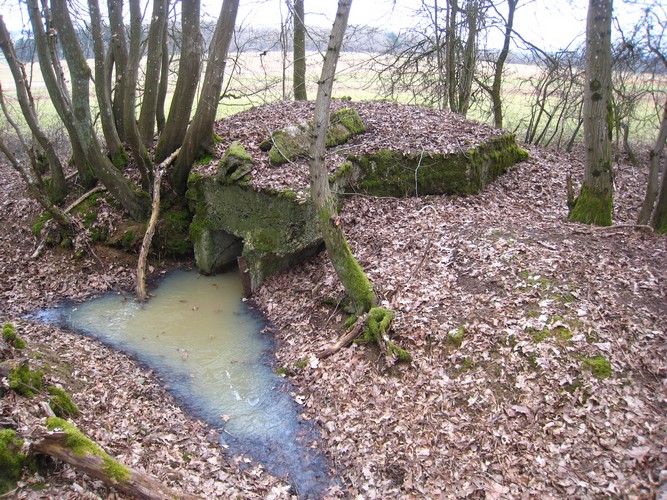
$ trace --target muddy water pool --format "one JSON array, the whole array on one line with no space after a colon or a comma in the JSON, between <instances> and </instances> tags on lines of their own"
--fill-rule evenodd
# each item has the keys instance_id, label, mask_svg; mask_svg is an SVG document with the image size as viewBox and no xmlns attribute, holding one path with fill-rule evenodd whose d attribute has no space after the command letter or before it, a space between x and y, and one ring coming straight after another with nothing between
<instances>
[{"instance_id":1,"label":"muddy water pool","mask_svg":"<svg viewBox=\"0 0 667 500\"><path fill-rule=\"evenodd\" d=\"M227 445L232 453L244 453L260 461L272 474L288 480L302 496L317 496L328 485L326 458L310 445L319 438L313 428L299 419L299 407L288 394L289 387L286 381L274 373L271 366L272 338L262 331L266 325L261 316L242 300L242 288L237 272L232 272L210 277L202 276L193 271L175 271L162 280L148 303L142 304L110 294L81 304L44 311L36 315L42 321L56 323L97 339L134 357L158 373L180 404L213 427L220 430L222 444Z\"/></svg>"}]
</instances>

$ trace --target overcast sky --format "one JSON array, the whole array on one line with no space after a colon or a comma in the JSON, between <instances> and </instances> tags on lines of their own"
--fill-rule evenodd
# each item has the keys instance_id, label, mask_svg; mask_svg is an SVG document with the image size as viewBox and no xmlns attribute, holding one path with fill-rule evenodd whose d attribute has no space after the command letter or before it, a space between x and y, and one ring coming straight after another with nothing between
<instances>
[{"instance_id":1,"label":"overcast sky","mask_svg":"<svg viewBox=\"0 0 667 500\"><path fill-rule=\"evenodd\" d=\"M575 38L584 34L588 0L524 0L515 17L515 29L525 38L535 44L548 50L563 48ZM415 22L410 13L415 5L419 4L421 0L353 0L350 18L350 24L370 25L398 32L402 28L411 26ZM241 7L238 18L245 23L268 26L278 26L280 22L281 8L283 16L287 14L284 0L241 0ZM307 23L322 26L330 26L337 6L337 0L305 0ZM0 0L0 12L11 32L22 29L22 21L28 21L19 11L19 0ZM213 16L217 16L221 4L219 0L202 0L203 10L209 13ZM617 1L615 13L630 23L631 16L622 2ZM492 40L491 44L496 45L501 42ZM85 5L85 0L74 0Z\"/></svg>"}]
</instances>

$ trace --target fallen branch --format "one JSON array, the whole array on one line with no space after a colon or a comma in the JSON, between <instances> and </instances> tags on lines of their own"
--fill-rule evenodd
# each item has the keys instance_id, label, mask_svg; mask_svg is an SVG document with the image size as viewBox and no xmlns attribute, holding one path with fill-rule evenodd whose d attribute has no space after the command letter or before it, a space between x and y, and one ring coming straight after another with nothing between
<instances>
[{"instance_id":1,"label":"fallen branch","mask_svg":"<svg viewBox=\"0 0 667 500\"><path fill-rule=\"evenodd\" d=\"M147 473L125 466L113 459L94 442L87 437L75 426L57 417L48 418L47 427L54 430L36 437L31 447L35 451L59 459L93 478L97 479L123 493L139 499L158 500L178 498L184 499L197 498L192 496L175 492Z\"/></svg>"},{"instance_id":2,"label":"fallen branch","mask_svg":"<svg viewBox=\"0 0 667 500\"><path fill-rule=\"evenodd\" d=\"M139 302L145 302L148 297L145 281L145 271L148 254L155 231L160 210L160 195L161 179L165 169L173 162L180 152L180 148L175 151L158 166L154 176L152 210L148 225L143 239L137 266L136 291L136 300Z\"/></svg>"},{"instance_id":3,"label":"fallen branch","mask_svg":"<svg viewBox=\"0 0 667 500\"><path fill-rule=\"evenodd\" d=\"M98 185L85 193L78 198L65 208L64 212L67 213L71 212L73 209L93 194L102 191L106 190L106 187L102 185Z\"/></svg>"},{"instance_id":4,"label":"fallen branch","mask_svg":"<svg viewBox=\"0 0 667 500\"><path fill-rule=\"evenodd\" d=\"M323 359L334 354L351 343L362 333L368 314L365 314L357 318L354 324L346 334L330 347L321 352L318 356L319 359Z\"/></svg>"}]
</instances>

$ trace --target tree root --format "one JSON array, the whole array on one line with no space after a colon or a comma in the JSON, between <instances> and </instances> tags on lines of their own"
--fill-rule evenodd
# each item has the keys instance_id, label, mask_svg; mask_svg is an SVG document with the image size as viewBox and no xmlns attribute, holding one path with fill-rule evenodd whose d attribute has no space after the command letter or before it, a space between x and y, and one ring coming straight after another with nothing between
<instances>
[{"instance_id":1,"label":"tree root","mask_svg":"<svg viewBox=\"0 0 667 500\"><path fill-rule=\"evenodd\" d=\"M349 331L342 337L331 347L321 352L318 356L321 359L332 355L353 342L364 343L375 342L386 355L400 361L410 362L412 358L408 352L397 345L390 340L388 334L395 315L393 310L377 307L369 309L369 312L359 317Z\"/></svg>"}]
</instances>

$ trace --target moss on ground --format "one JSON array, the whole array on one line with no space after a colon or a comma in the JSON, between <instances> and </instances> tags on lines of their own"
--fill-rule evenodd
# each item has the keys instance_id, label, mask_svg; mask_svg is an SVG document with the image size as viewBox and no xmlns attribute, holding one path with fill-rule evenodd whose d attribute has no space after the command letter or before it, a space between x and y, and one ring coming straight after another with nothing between
<instances>
[{"instance_id":1,"label":"moss on ground","mask_svg":"<svg viewBox=\"0 0 667 500\"><path fill-rule=\"evenodd\" d=\"M0 430L0 496L16 488L16 481L20 478L21 472L26 460L25 456L21 451L23 444L23 440L18 436L14 430L8 429Z\"/></svg>"},{"instance_id":2,"label":"moss on ground","mask_svg":"<svg viewBox=\"0 0 667 500\"><path fill-rule=\"evenodd\" d=\"M12 346L17 349L22 349L26 347L26 342L22 338L17 335L15 327L10 323L4 323L2 330L2 336L4 341L8 344Z\"/></svg>"},{"instance_id":3,"label":"moss on ground","mask_svg":"<svg viewBox=\"0 0 667 500\"><path fill-rule=\"evenodd\" d=\"M447 338L445 340L445 344L454 348L458 349L462 344L465 332L465 326L461 325L459 327L448 332Z\"/></svg>"},{"instance_id":4,"label":"moss on ground","mask_svg":"<svg viewBox=\"0 0 667 500\"><path fill-rule=\"evenodd\" d=\"M80 411L71 399L70 395L64 390L54 386L49 386L46 391L51 395L49 405L57 417L64 418L75 418L80 415Z\"/></svg>"},{"instance_id":5,"label":"moss on ground","mask_svg":"<svg viewBox=\"0 0 667 500\"><path fill-rule=\"evenodd\" d=\"M8 377L10 389L21 395L29 398L34 396L38 393L42 391L43 385L43 372L39 370L32 371L26 361L10 371Z\"/></svg>"},{"instance_id":6,"label":"moss on ground","mask_svg":"<svg viewBox=\"0 0 667 500\"><path fill-rule=\"evenodd\" d=\"M600 355L595 356L590 358L582 358L582 369L590 370L595 377L601 380L611 377L612 373L612 369L611 364L604 356Z\"/></svg>"}]
</instances>

